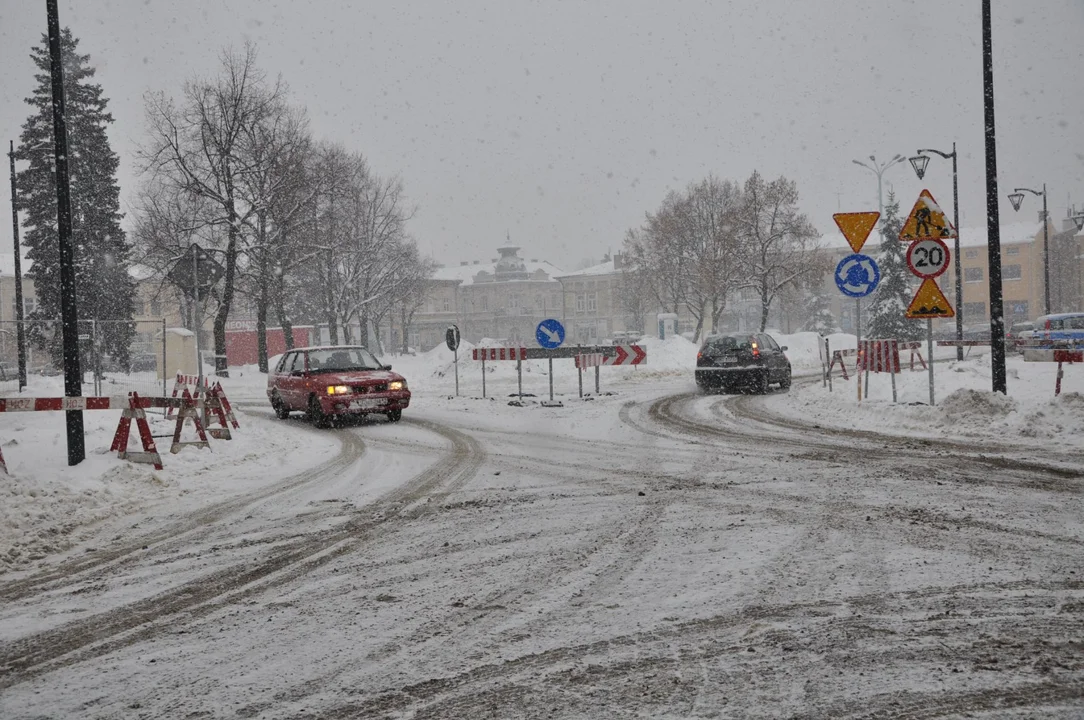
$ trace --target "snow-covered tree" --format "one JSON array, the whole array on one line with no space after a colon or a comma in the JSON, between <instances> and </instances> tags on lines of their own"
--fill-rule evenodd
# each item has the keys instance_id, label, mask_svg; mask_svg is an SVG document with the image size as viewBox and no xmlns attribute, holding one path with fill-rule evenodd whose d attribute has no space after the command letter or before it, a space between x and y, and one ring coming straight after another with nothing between
<instances>
[{"instance_id":1,"label":"snow-covered tree","mask_svg":"<svg viewBox=\"0 0 1084 720\"><path fill-rule=\"evenodd\" d=\"M61 48L64 74L71 209L77 309L80 320L98 320L97 333L101 349L126 366L134 328L132 321L135 283L130 274L129 246L120 224L122 218L116 175L119 161L110 144L105 128L113 122L101 85L92 82L96 70L89 64L90 56L77 53L78 41L66 27L61 33ZM32 264L26 275L34 281L39 306L30 320L36 324L60 320L61 298L54 150L53 108L48 37L43 36L41 45L32 49L31 58L38 70L34 91L26 101L34 110L23 126L15 159L29 162L29 167L18 173L19 206L25 213L25 248ZM57 332L47 341L40 337L58 364L62 355L62 334Z\"/></svg>"},{"instance_id":2,"label":"snow-covered tree","mask_svg":"<svg viewBox=\"0 0 1084 720\"><path fill-rule=\"evenodd\" d=\"M881 281L866 314L867 319L865 336L872 338L894 338L900 340L919 340L924 334L923 321L907 319L904 314L918 285L917 278L910 272L906 262L907 243L897 239L904 220L899 213L900 207L894 193L890 191L881 225L881 239L878 263L881 274Z\"/></svg>"},{"instance_id":3,"label":"snow-covered tree","mask_svg":"<svg viewBox=\"0 0 1084 720\"><path fill-rule=\"evenodd\" d=\"M831 311L830 301L821 293L813 291L806 294L804 306L806 314L802 329L806 331L811 331L826 335L837 331L838 325L835 317Z\"/></svg>"},{"instance_id":4,"label":"snow-covered tree","mask_svg":"<svg viewBox=\"0 0 1084 720\"><path fill-rule=\"evenodd\" d=\"M744 185L741 208L737 213L740 250L747 279L744 286L754 289L761 299L760 330L765 330L773 301L782 289L806 283L811 275L820 271L818 243L819 235L806 216L797 210L798 194L796 183L783 177L767 183L755 170Z\"/></svg>"}]
</instances>

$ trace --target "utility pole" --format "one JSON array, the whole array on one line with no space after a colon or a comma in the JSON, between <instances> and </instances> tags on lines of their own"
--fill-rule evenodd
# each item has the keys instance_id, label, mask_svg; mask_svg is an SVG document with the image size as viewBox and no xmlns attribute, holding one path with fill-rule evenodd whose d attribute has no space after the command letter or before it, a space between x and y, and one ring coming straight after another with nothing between
<instances>
[{"instance_id":1,"label":"utility pole","mask_svg":"<svg viewBox=\"0 0 1084 720\"><path fill-rule=\"evenodd\" d=\"M1004 333L999 215L997 188L996 146L992 55L991 0L982 0L983 66L986 174L987 196L988 253L991 341L992 391L1007 394Z\"/></svg>"},{"instance_id":2,"label":"utility pole","mask_svg":"<svg viewBox=\"0 0 1084 720\"><path fill-rule=\"evenodd\" d=\"M27 380L25 326L25 313L22 286L20 235L16 182L15 158L13 141L9 141L10 176L14 250L13 254L15 283L16 327L18 363L19 391L28 386Z\"/></svg>"},{"instance_id":3,"label":"utility pole","mask_svg":"<svg viewBox=\"0 0 1084 720\"><path fill-rule=\"evenodd\" d=\"M59 248L65 397L80 397L82 380L79 355L74 253L72 242L72 218L71 214L63 72L57 0L47 0L48 30L50 46L55 158ZM82 410L67 410L66 417L68 464L74 466L85 460L85 445Z\"/></svg>"}]
</instances>

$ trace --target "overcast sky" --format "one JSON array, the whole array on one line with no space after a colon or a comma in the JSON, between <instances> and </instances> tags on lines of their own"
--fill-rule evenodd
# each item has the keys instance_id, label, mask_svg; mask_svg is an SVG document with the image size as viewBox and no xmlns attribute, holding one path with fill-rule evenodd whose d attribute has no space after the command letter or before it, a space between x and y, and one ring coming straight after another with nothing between
<instances>
[{"instance_id":1,"label":"overcast sky","mask_svg":"<svg viewBox=\"0 0 1084 720\"><path fill-rule=\"evenodd\" d=\"M784 175L797 181L803 209L821 231L833 231L832 212L877 208L877 178L851 160L909 155L921 147L960 148L961 225L986 224L980 0L769 0L522 2L516 0L443 2L118 0L60 1L60 14L94 64L115 120L109 134L121 161L121 195L127 203L139 184L132 152L143 136L143 93L156 89L177 96L186 77L215 72L221 48L255 42L262 68L285 79L297 104L307 107L314 134L365 153L377 173L400 176L418 212L410 227L422 250L445 262L491 258L507 233L525 252L567 268L620 247L624 233L658 205L666 193L711 174L743 181L755 168L768 177ZM1042 200L1030 196L1017 216L1004 198L1013 186L1049 187L1051 214L1061 222L1070 199L1084 209L1084 97L1079 74L1084 68L1084 0L994 0L994 68L1002 223L1036 219ZM45 0L0 0L0 140L16 139L30 108L23 103L34 83L28 52L46 29ZM921 185L906 162L883 175L907 210L925 184L946 209L951 206L951 162L934 157ZM0 222L0 267L10 271L11 227ZM0 186L5 209L11 193L6 168Z\"/></svg>"}]
</instances>

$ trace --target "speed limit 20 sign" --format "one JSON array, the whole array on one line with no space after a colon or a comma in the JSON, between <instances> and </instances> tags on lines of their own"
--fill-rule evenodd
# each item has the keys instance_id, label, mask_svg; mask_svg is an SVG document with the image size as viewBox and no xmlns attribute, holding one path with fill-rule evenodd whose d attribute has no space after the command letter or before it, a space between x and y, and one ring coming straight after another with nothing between
<instances>
[{"instance_id":1,"label":"speed limit 20 sign","mask_svg":"<svg viewBox=\"0 0 1084 720\"><path fill-rule=\"evenodd\" d=\"M907 264L913 274L922 278L934 278L941 275L948 269L950 256L948 248L945 242L939 239L924 239L915 241L909 246L907 254Z\"/></svg>"}]
</instances>

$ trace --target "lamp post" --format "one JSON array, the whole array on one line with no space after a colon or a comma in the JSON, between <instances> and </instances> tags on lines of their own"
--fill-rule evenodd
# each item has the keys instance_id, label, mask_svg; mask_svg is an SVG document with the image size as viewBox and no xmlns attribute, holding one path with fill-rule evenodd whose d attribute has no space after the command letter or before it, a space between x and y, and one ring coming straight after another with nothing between
<instances>
[{"instance_id":1,"label":"lamp post","mask_svg":"<svg viewBox=\"0 0 1084 720\"><path fill-rule=\"evenodd\" d=\"M954 223L957 235L954 241L955 298L956 304L956 338L958 343L962 343L963 337L963 331L962 264L960 254L960 228L958 212L958 183L956 143L954 141L952 153L947 153L933 149L918 149L916 156L908 159L919 179L923 179L929 159L924 153L934 153L952 161L953 173ZM962 361L964 356L962 344L957 344L957 361Z\"/></svg>"},{"instance_id":2,"label":"lamp post","mask_svg":"<svg viewBox=\"0 0 1084 720\"><path fill-rule=\"evenodd\" d=\"M1015 188L1013 193L1008 196L1014 210L1018 212L1022 204L1024 197L1023 192L1028 192L1043 198L1042 218L1044 225L1044 246L1043 250L1045 315L1051 313L1049 271L1049 242L1048 233L1049 219L1047 209L1047 195L1045 183L1042 191L1038 191L1026 188Z\"/></svg>"},{"instance_id":3,"label":"lamp post","mask_svg":"<svg viewBox=\"0 0 1084 720\"><path fill-rule=\"evenodd\" d=\"M884 212L883 205L882 176L887 169L905 161L904 155L897 154L886 162L878 163L874 155L869 156L870 164L857 160L852 160L853 163L874 173L878 180L878 203L882 238L883 240L883 216ZM862 333L861 318L861 299L856 297L856 316L855 320L856 336L859 349L861 346Z\"/></svg>"}]
</instances>

